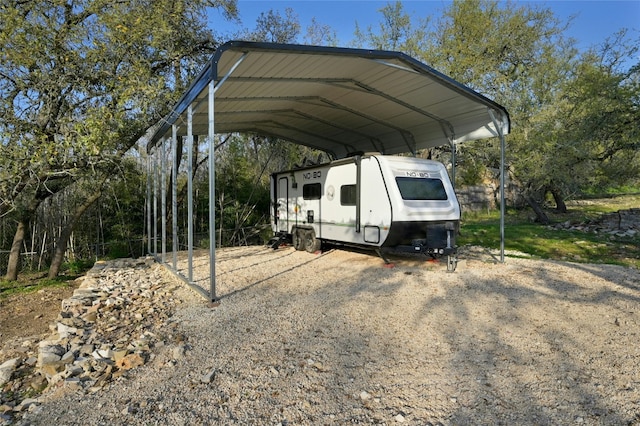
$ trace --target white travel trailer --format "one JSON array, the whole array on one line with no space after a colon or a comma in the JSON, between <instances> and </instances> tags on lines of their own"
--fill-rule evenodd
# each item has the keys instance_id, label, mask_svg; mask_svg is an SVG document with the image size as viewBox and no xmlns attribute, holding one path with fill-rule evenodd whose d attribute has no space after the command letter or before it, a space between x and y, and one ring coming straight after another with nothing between
<instances>
[{"instance_id":1,"label":"white travel trailer","mask_svg":"<svg viewBox=\"0 0 640 426\"><path fill-rule=\"evenodd\" d=\"M447 271L454 271L456 266L455 238L459 228L460 208L454 190L444 166L436 161L408 157L386 156L375 153L358 155L326 163L273 174L271 178L272 227L276 237L272 240L274 249L284 242L289 242L297 249L312 252L319 250L323 241L341 244L362 246L375 249L384 260L382 250L386 248L429 255L435 258L447 256Z\"/></svg>"}]
</instances>

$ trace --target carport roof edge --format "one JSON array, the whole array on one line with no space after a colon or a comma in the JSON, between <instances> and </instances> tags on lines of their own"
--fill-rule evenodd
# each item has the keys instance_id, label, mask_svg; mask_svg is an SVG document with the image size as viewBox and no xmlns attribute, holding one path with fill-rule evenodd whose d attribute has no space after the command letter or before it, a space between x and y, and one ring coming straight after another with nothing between
<instances>
[{"instance_id":1,"label":"carport roof edge","mask_svg":"<svg viewBox=\"0 0 640 426\"><path fill-rule=\"evenodd\" d=\"M230 41L220 46L205 67L184 93L168 115L157 124L147 146L148 151L170 131L174 124L185 121L185 114L190 105L198 105L206 100L209 84L213 81L216 88L214 122L216 133L249 132L274 136L333 153L337 157L344 157L350 151L379 151L385 154L393 154L450 143L499 136L489 111L497 115L503 135L510 132L509 114L504 107L402 52L240 41ZM202 112L193 122L194 134L207 134L208 117Z\"/></svg>"}]
</instances>

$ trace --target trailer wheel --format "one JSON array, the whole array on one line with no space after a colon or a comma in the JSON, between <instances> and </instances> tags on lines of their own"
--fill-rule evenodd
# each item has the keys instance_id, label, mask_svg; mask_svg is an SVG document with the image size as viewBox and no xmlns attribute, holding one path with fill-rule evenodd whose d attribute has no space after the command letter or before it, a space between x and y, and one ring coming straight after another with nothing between
<instances>
[{"instance_id":1,"label":"trailer wheel","mask_svg":"<svg viewBox=\"0 0 640 426\"><path fill-rule=\"evenodd\" d=\"M300 251L305 249L304 242L305 240L301 233L303 234L306 232L295 228L294 229L292 233L292 244L295 249Z\"/></svg>"},{"instance_id":2,"label":"trailer wheel","mask_svg":"<svg viewBox=\"0 0 640 426\"><path fill-rule=\"evenodd\" d=\"M306 252L313 253L321 249L321 240L316 238L314 230L310 230L306 231L303 231Z\"/></svg>"}]
</instances>

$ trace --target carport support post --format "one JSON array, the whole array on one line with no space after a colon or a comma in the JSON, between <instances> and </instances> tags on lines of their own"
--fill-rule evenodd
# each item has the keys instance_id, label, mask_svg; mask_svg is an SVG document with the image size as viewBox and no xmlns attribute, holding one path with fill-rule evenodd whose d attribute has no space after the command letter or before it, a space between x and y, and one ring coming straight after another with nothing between
<instances>
[{"instance_id":1,"label":"carport support post","mask_svg":"<svg viewBox=\"0 0 640 426\"><path fill-rule=\"evenodd\" d=\"M162 232L161 241L161 259L163 263L166 263L166 240L167 236L166 221L167 216L166 193L166 147L165 145L167 140L163 138L161 142L161 148L160 152L161 156L161 215L162 224L161 222L161 234Z\"/></svg>"},{"instance_id":2,"label":"carport support post","mask_svg":"<svg viewBox=\"0 0 640 426\"><path fill-rule=\"evenodd\" d=\"M151 215L152 211L151 206L152 201L151 192L151 183L152 179L151 175L152 171L151 162L151 153L149 153L147 157L147 175L146 208L146 214L147 218L146 222L147 236L147 253L151 255L152 245L151 241L152 231L152 225Z\"/></svg>"},{"instance_id":3,"label":"carport support post","mask_svg":"<svg viewBox=\"0 0 640 426\"><path fill-rule=\"evenodd\" d=\"M214 113L214 89L215 91L214 81L209 81L208 96L208 128L209 150L209 222L210 256L210 299L213 303L216 299L215 252L216 243L215 236L215 146L214 136L215 134Z\"/></svg>"},{"instance_id":4,"label":"carport support post","mask_svg":"<svg viewBox=\"0 0 640 426\"><path fill-rule=\"evenodd\" d=\"M153 249L152 254L157 258L157 248L158 226L158 207L159 175L158 177L159 169L158 164L159 158L158 150L157 146L154 150L152 161L153 165Z\"/></svg>"},{"instance_id":5,"label":"carport support post","mask_svg":"<svg viewBox=\"0 0 640 426\"><path fill-rule=\"evenodd\" d=\"M215 133L214 104L215 91L219 88L245 59L248 53L244 53L219 82L217 88L215 85L215 77L210 80L208 86L208 121L209 153L209 211L210 255L210 297L212 302L216 300L215 257L215 163L215 144L214 137Z\"/></svg>"},{"instance_id":6,"label":"carport support post","mask_svg":"<svg viewBox=\"0 0 640 426\"><path fill-rule=\"evenodd\" d=\"M193 170L193 110L191 105L189 105L187 119L187 146L188 156L187 175L188 211L188 279L189 283L193 283L193 180L192 176Z\"/></svg>"},{"instance_id":7,"label":"carport support post","mask_svg":"<svg viewBox=\"0 0 640 426\"><path fill-rule=\"evenodd\" d=\"M500 167L500 239L501 237L500 246L500 262L504 263L505 228L505 173L505 138L502 126L502 122L499 122L496 118L493 110L489 108L489 114L500 139L501 148Z\"/></svg>"},{"instance_id":8,"label":"carport support post","mask_svg":"<svg viewBox=\"0 0 640 426\"><path fill-rule=\"evenodd\" d=\"M449 138L449 140L451 147L452 152L451 157L451 180L454 188L455 190L456 184L456 146L455 139L453 138Z\"/></svg>"},{"instance_id":9,"label":"carport support post","mask_svg":"<svg viewBox=\"0 0 640 426\"><path fill-rule=\"evenodd\" d=\"M172 154L172 228L172 258L174 270L177 270L177 251L178 247L177 202L177 166L178 168L177 160L178 156L177 149L177 126L173 123L172 128L171 150Z\"/></svg>"}]
</instances>

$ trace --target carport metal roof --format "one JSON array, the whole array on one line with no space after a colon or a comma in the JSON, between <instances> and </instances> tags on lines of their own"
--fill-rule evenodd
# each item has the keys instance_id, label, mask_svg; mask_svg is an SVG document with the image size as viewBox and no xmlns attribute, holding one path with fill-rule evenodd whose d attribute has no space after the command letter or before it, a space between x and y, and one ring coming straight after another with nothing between
<instances>
[{"instance_id":1,"label":"carport metal roof","mask_svg":"<svg viewBox=\"0 0 640 426\"><path fill-rule=\"evenodd\" d=\"M334 158L342 158L353 152L380 152L384 154L395 154L442 145L497 136L496 125L500 125L503 135L509 132L509 116L504 107L401 52L234 41L230 41L219 47L205 68L185 93L151 138L150 147L167 134L173 125L177 125L177 136L187 135L187 110L192 105L193 134L208 134L210 129L209 92L212 82L215 94L214 133L247 132L280 138L327 152ZM488 110L492 111L497 121L492 120Z\"/></svg>"}]
</instances>

